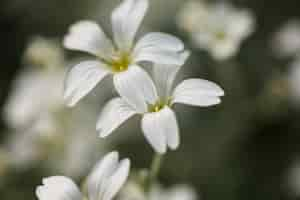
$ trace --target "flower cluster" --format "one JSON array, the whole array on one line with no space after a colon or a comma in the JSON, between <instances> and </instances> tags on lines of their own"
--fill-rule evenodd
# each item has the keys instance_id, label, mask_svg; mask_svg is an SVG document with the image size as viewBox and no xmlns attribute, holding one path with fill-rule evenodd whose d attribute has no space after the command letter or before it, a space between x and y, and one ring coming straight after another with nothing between
<instances>
[{"instance_id":1,"label":"flower cluster","mask_svg":"<svg viewBox=\"0 0 300 200\"><path fill-rule=\"evenodd\" d=\"M113 41L109 39L99 25L92 21L81 21L72 25L64 39L64 45L67 49L82 51L93 55L96 59L83 61L76 65L68 72L65 83L64 99L68 106L74 106L108 75L113 76L113 85L119 96L109 101L103 108L98 119L96 128L101 138L109 135L122 124L134 115L140 115L142 132L147 140L159 156L166 153L168 149L174 150L178 148L180 143L179 128L173 108L174 104L178 103L204 107L219 104L224 93L223 89L213 82L196 78L186 79L174 87L174 81L178 72L186 61L190 54L185 48L181 40L169 34L157 32L148 33L135 43L135 36L148 8L149 0L123 0L121 4L113 10L111 19L113 34ZM109 200L113 198L128 178L130 163L129 159L118 162L118 153L112 152L106 156L95 168L87 180L87 194L85 198L92 200ZM69 178L57 176L44 179L43 186L38 187L36 193L40 200L79 200L85 196ZM155 174L150 174L144 184L145 191L149 191L149 182ZM145 63L151 67L151 72L146 70Z\"/></svg>"},{"instance_id":2,"label":"flower cluster","mask_svg":"<svg viewBox=\"0 0 300 200\"><path fill-rule=\"evenodd\" d=\"M101 140L95 140L91 133L96 133L93 127L92 119L96 118L97 112L92 112L95 105L91 102L71 111L65 108L62 94L63 84L66 71L63 67L67 64L62 49L56 40L39 37L34 37L29 43L24 54L24 70L20 71L12 85L12 89L4 106L3 118L9 130L9 135L5 139L1 149L0 156L4 163L0 165L6 165L5 170L1 170L2 166L0 166L0 175L6 176L9 169L21 171L37 167L65 174L75 177L85 174L90 166L89 163L97 161L97 157L105 151L107 143L104 144Z\"/></svg>"},{"instance_id":3,"label":"flower cluster","mask_svg":"<svg viewBox=\"0 0 300 200\"><path fill-rule=\"evenodd\" d=\"M132 182L129 181L123 188L120 193L119 196L118 200L148 200L146 199L153 200L158 200L162 199L167 200L196 200L197 198L196 191L190 186L185 184L181 184L175 185L169 188L166 188L158 184L154 185L149 193L149 198L147 198L140 188L136 183Z\"/></svg>"},{"instance_id":4,"label":"flower cluster","mask_svg":"<svg viewBox=\"0 0 300 200\"><path fill-rule=\"evenodd\" d=\"M254 17L250 11L246 10L240 10L227 3L221 2L213 4L208 4L202 1L190 0L178 15L178 26L189 33L193 41L197 47L208 51L215 59L220 60L228 59L237 53L242 42L245 39L254 31Z\"/></svg>"},{"instance_id":5,"label":"flower cluster","mask_svg":"<svg viewBox=\"0 0 300 200\"><path fill-rule=\"evenodd\" d=\"M291 20L290 19L287 23L282 25L279 30L275 33L273 38L272 39L272 48L276 55L280 57L285 57L294 56L300 53L300 37L299 39L300 31L300 21L295 19Z\"/></svg>"},{"instance_id":6,"label":"flower cluster","mask_svg":"<svg viewBox=\"0 0 300 200\"><path fill-rule=\"evenodd\" d=\"M299 83L300 79L300 37L299 39L300 31L300 21L296 19L290 19L289 21L282 25L279 29L274 35L271 41L271 46L272 50L276 56L281 59L286 59L286 58L290 59L289 63L289 69L287 77L287 84L291 98L297 105L300 97Z\"/></svg>"}]
</instances>

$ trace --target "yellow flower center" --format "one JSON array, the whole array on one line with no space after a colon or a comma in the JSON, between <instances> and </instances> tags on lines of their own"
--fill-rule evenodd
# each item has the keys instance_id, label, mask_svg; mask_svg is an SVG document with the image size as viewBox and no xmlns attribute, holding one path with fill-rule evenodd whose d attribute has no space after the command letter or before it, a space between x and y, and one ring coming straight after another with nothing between
<instances>
[{"instance_id":1,"label":"yellow flower center","mask_svg":"<svg viewBox=\"0 0 300 200\"><path fill-rule=\"evenodd\" d=\"M224 40L226 37L226 33L223 31L218 31L220 32L216 32L216 38L219 40Z\"/></svg>"},{"instance_id":2,"label":"yellow flower center","mask_svg":"<svg viewBox=\"0 0 300 200\"><path fill-rule=\"evenodd\" d=\"M116 59L110 62L109 64L114 72L122 72L127 70L128 68L128 67L132 61L131 57L130 56L130 55L123 53L125 54L121 54L118 58L119 59Z\"/></svg>"},{"instance_id":3,"label":"yellow flower center","mask_svg":"<svg viewBox=\"0 0 300 200\"><path fill-rule=\"evenodd\" d=\"M169 99L165 101L161 100L157 101L156 103L152 105L148 105L148 112L158 112L164 108L166 106L170 106L171 104L171 99Z\"/></svg>"}]
</instances>

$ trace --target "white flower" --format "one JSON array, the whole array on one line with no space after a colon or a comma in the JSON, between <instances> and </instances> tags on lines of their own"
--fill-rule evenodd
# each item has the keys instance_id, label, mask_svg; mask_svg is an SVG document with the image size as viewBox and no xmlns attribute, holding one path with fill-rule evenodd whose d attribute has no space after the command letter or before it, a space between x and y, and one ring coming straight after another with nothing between
<instances>
[{"instance_id":1,"label":"white flower","mask_svg":"<svg viewBox=\"0 0 300 200\"><path fill-rule=\"evenodd\" d=\"M290 20L280 28L280 30L275 34L273 39L272 42L272 47L277 55L282 57L293 56L299 53L300 51L300 21L298 20Z\"/></svg>"},{"instance_id":2,"label":"white flower","mask_svg":"<svg viewBox=\"0 0 300 200\"><path fill-rule=\"evenodd\" d=\"M5 120L11 128L24 130L26 128L30 128L31 125L42 116L50 113L62 108L64 104L63 99L61 96L65 70L61 68L64 62L64 55L62 50L56 42L52 40L40 37L36 37L30 42L23 56L26 63L25 69L20 72L13 83L11 89L7 102L5 103L3 116Z\"/></svg>"},{"instance_id":3,"label":"white flower","mask_svg":"<svg viewBox=\"0 0 300 200\"><path fill-rule=\"evenodd\" d=\"M141 189L141 187L134 182L130 182L125 185L120 193L118 200L147 200L145 199L154 200L196 200L197 198L197 194L195 190L191 186L184 184L175 185L169 188L164 188L158 184L154 185L151 189L149 193L149 198L146 197L144 193Z\"/></svg>"},{"instance_id":4,"label":"white flower","mask_svg":"<svg viewBox=\"0 0 300 200\"><path fill-rule=\"evenodd\" d=\"M37 120L33 123L31 127L27 129L21 129L14 133L10 133L9 137L3 146L6 150L11 167L18 169L25 169L33 166L37 163L35 162L45 158L47 150L50 144L53 140L59 136L56 129L55 121L52 117L47 115L48 116L42 116Z\"/></svg>"},{"instance_id":5,"label":"white flower","mask_svg":"<svg viewBox=\"0 0 300 200\"><path fill-rule=\"evenodd\" d=\"M217 60L221 60L229 58L235 55L239 49L241 42L249 36L254 30L254 18L250 11L237 9L226 3L206 4L202 2L189 1L180 13L178 17L178 25L191 34L192 41L196 43L197 47L206 50Z\"/></svg>"},{"instance_id":6,"label":"white flower","mask_svg":"<svg viewBox=\"0 0 300 200\"><path fill-rule=\"evenodd\" d=\"M300 197L300 161L298 160L294 160L291 164L291 165L288 170L286 174L286 180L284 180L286 184L288 191L294 197Z\"/></svg>"},{"instance_id":7,"label":"white flower","mask_svg":"<svg viewBox=\"0 0 300 200\"><path fill-rule=\"evenodd\" d=\"M121 4L112 12L111 18L114 42L109 39L101 28L95 23L91 21L81 21L71 26L70 30L64 40L64 46L69 49L73 50L77 50L89 53L95 56L96 60L84 61L73 67L67 76L64 97L69 106L73 106L88 93L105 77L110 74L114 75L114 79L118 79L119 76L127 76L128 70L133 66L137 66L140 62L145 61L164 64L172 64L181 65L186 55L184 52L184 44L177 38L167 34L155 32L147 34L134 44L135 36L146 12L148 7L148 0L123 0Z\"/></svg>"},{"instance_id":8,"label":"white flower","mask_svg":"<svg viewBox=\"0 0 300 200\"><path fill-rule=\"evenodd\" d=\"M64 75L64 71L59 69L51 71L42 70L38 69L24 71L19 75L13 85L12 91L10 94L6 104L4 108L4 117L9 126L13 128L23 128L28 126L38 119L42 115L46 113L52 112L63 107L63 99L61 96L62 87Z\"/></svg>"},{"instance_id":9,"label":"white flower","mask_svg":"<svg viewBox=\"0 0 300 200\"><path fill-rule=\"evenodd\" d=\"M56 68L62 66L64 62L64 55L63 50L60 46L59 43L54 40L48 39L41 37L34 37L30 42L24 54L24 57L25 61L26 61L32 65L41 67L52 68Z\"/></svg>"},{"instance_id":10,"label":"white flower","mask_svg":"<svg viewBox=\"0 0 300 200\"><path fill-rule=\"evenodd\" d=\"M124 122L134 115L138 114L142 115L142 119L141 124L144 135L157 153L165 153L168 147L173 150L179 146L179 133L178 126L175 114L171 107L176 103L180 103L198 106L210 106L220 103L220 97L224 95L223 90L217 85L204 79L189 79L182 81L173 91L173 82L177 72L180 68L179 66L163 65L158 65L153 68L154 83L146 72L141 70L141 68L134 66L128 69L126 76L121 75L114 79L114 83L117 90L121 97L112 99L103 109L97 123L97 129L100 133L100 137L105 137L110 134Z\"/></svg>"},{"instance_id":11,"label":"white flower","mask_svg":"<svg viewBox=\"0 0 300 200\"><path fill-rule=\"evenodd\" d=\"M87 180L88 200L109 200L113 199L118 192L126 181L129 173L130 163L129 159L124 159L119 162L119 156L117 152L111 152L102 159L94 168ZM52 176L54 177L44 178L43 181L43 185L37 187L36 194L39 200L82 200L83 196L76 184L70 179L66 177L62 176Z\"/></svg>"},{"instance_id":12,"label":"white flower","mask_svg":"<svg viewBox=\"0 0 300 200\"><path fill-rule=\"evenodd\" d=\"M70 122L68 126L64 130L64 132L60 132L61 135L65 136L63 139L63 143L59 149L59 156L57 151L51 152L48 156L49 164L48 161L46 167L52 170L71 177L79 177L87 173L89 169L91 164L96 162L97 157L103 155L111 144L100 140L95 140L95 128L93 128L96 111L94 115L94 112L87 109L85 105L81 106L79 112L74 113L73 112L74 116L69 116ZM95 106L94 104L91 106Z\"/></svg>"},{"instance_id":13,"label":"white flower","mask_svg":"<svg viewBox=\"0 0 300 200\"><path fill-rule=\"evenodd\" d=\"M158 186L153 188L150 195L150 200L158 200L162 199L167 200L195 200L197 199L197 195L193 188L187 185L176 185L168 189L165 189L165 190Z\"/></svg>"},{"instance_id":14,"label":"white flower","mask_svg":"<svg viewBox=\"0 0 300 200\"><path fill-rule=\"evenodd\" d=\"M300 91L299 87L300 81L300 57L296 57L296 59L291 63L290 70L288 74L288 85L290 93L291 96L295 103L298 103L300 99Z\"/></svg>"}]
</instances>

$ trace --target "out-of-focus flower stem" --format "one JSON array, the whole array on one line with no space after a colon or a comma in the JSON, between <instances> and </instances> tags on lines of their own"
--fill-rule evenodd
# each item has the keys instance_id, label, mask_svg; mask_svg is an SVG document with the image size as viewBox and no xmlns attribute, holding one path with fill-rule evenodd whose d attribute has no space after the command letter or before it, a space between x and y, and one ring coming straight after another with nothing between
<instances>
[{"instance_id":1,"label":"out-of-focus flower stem","mask_svg":"<svg viewBox=\"0 0 300 200\"><path fill-rule=\"evenodd\" d=\"M164 158L162 154L158 154L156 153L153 158L149 172L147 177L145 181L144 188L145 194L148 195L149 191L150 193L151 188L156 181L158 175L162 165L163 159Z\"/></svg>"}]
</instances>

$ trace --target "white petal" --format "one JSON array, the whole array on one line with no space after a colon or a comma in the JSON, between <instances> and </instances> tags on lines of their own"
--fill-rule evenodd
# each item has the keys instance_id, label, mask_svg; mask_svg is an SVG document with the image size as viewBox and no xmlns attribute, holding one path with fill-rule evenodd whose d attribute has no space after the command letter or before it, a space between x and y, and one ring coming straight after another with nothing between
<instances>
[{"instance_id":1,"label":"white petal","mask_svg":"<svg viewBox=\"0 0 300 200\"><path fill-rule=\"evenodd\" d=\"M231 14L232 22L233 23L228 24L228 34L232 37L240 38L241 40L245 38L251 34L254 31L255 27L255 19L252 13L247 10L241 10Z\"/></svg>"},{"instance_id":2,"label":"white petal","mask_svg":"<svg viewBox=\"0 0 300 200\"><path fill-rule=\"evenodd\" d=\"M149 33L147 34L138 41L134 49L135 52L139 52L140 51L144 48L150 48L155 47L161 49L173 51L182 51L184 50L184 46L183 42L176 37L173 36L165 33L155 32L151 33Z\"/></svg>"},{"instance_id":3,"label":"white petal","mask_svg":"<svg viewBox=\"0 0 300 200\"><path fill-rule=\"evenodd\" d=\"M158 98L156 90L153 82L147 72L137 66L129 66L128 70L124 72L114 75L114 84L116 89L122 98L129 104L139 113L143 113L147 111L147 104L154 104Z\"/></svg>"},{"instance_id":4,"label":"white petal","mask_svg":"<svg viewBox=\"0 0 300 200\"><path fill-rule=\"evenodd\" d=\"M130 49L132 46L133 41L136 33L143 19L148 8L148 0L123 0L123 2L113 11L112 16L112 22L114 38L119 48L126 51Z\"/></svg>"},{"instance_id":5,"label":"white petal","mask_svg":"<svg viewBox=\"0 0 300 200\"><path fill-rule=\"evenodd\" d=\"M156 65L152 68L153 74L153 78L156 85L157 91L159 96L164 99L167 100L169 100L166 98L169 98L171 94L170 93L172 89L173 83L175 79L177 73L181 67L182 66L170 65Z\"/></svg>"},{"instance_id":6,"label":"white petal","mask_svg":"<svg viewBox=\"0 0 300 200\"><path fill-rule=\"evenodd\" d=\"M183 65L189 55L189 52L187 51L180 52L176 51L170 51L170 50L155 46L151 46L143 48L142 48L134 53L134 62L138 62L147 61L152 62L157 64L168 65Z\"/></svg>"},{"instance_id":7,"label":"white petal","mask_svg":"<svg viewBox=\"0 0 300 200\"><path fill-rule=\"evenodd\" d=\"M222 60L227 59L235 55L237 52L239 48L240 44L240 40L237 40L237 38L227 38L222 41L215 41L210 48L210 50L212 54L213 57L218 60Z\"/></svg>"},{"instance_id":8,"label":"white petal","mask_svg":"<svg viewBox=\"0 0 300 200\"><path fill-rule=\"evenodd\" d=\"M36 194L39 200L82 200L82 196L78 188L74 182L70 179L66 177L60 176L52 176L54 177L44 178L43 181L43 185L37 187L36 190Z\"/></svg>"},{"instance_id":9,"label":"white petal","mask_svg":"<svg viewBox=\"0 0 300 200\"><path fill-rule=\"evenodd\" d=\"M79 21L70 27L69 32L65 37L64 40L64 46L69 49L73 50L77 50L87 52L100 57L104 59L107 58L111 58L112 55L114 51L114 48L111 41L107 37L101 28L95 22L89 21Z\"/></svg>"},{"instance_id":10,"label":"white petal","mask_svg":"<svg viewBox=\"0 0 300 200\"><path fill-rule=\"evenodd\" d=\"M136 111L132 109L130 105L120 98L114 98L107 103L103 109L98 119L96 128L99 133L100 137L106 137L116 129L123 123L135 114L136 114Z\"/></svg>"},{"instance_id":11,"label":"white petal","mask_svg":"<svg viewBox=\"0 0 300 200\"><path fill-rule=\"evenodd\" d=\"M176 117L174 113L169 107L165 107L160 111L158 112L148 113L143 116L142 123L142 129L145 136L149 143L151 144L155 151L162 154L166 152L168 145L171 149L175 149L178 147L179 143L179 131L177 122Z\"/></svg>"},{"instance_id":12,"label":"white petal","mask_svg":"<svg viewBox=\"0 0 300 200\"><path fill-rule=\"evenodd\" d=\"M216 84L212 82L206 80L200 79L188 79L186 80L185 80L176 87L173 93L173 103L180 103L198 106L209 106L214 105L220 103L220 97L224 95L224 92L222 88L221 88Z\"/></svg>"},{"instance_id":13,"label":"white petal","mask_svg":"<svg viewBox=\"0 0 300 200\"><path fill-rule=\"evenodd\" d=\"M94 88L109 72L105 67L106 67L104 64L97 61L83 61L72 68L68 74L66 80L65 85L64 98L69 106L73 106L82 98Z\"/></svg>"},{"instance_id":14,"label":"white petal","mask_svg":"<svg viewBox=\"0 0 300 200\"><path fill-rule=\"evenodd\" d=\"M108 183L106 186L106 190L104 194L103 195L102 200L110 200L114 198L114 197L125 183L128 177L130 168L130 161L129 159L125 159L121 161L118 167L114 173L110 178Z\"/></svg>"},{"instance_id":15,"label":"white petal","mask_svg":"<svg viewBox=\"0 0 300 200\"><path fill-rule=\"evenodd\" d=\"M169 199L176 200L195 200L199 198L197 198L197 194L194 188L193 188L188 185L174 185L167 193L167 195L171 198Z\"/></svg>"},{"instance_id":16,"label":"white petal","mask_svg":"<svg viewBox=\"0 0 300 200\"><path fill-rule=\"evenodd\" d=\"M119 156L118 152L115 152L115 151L108 154L101 160L97 163L89 176L87 180L87 184L88 190L89 199L93 200L100 199L100 198L105 190L106 186L105 183L107 183L109 177L112 176L116 169L117 169L119 160Z\"/></svg>"}]
</instances>

